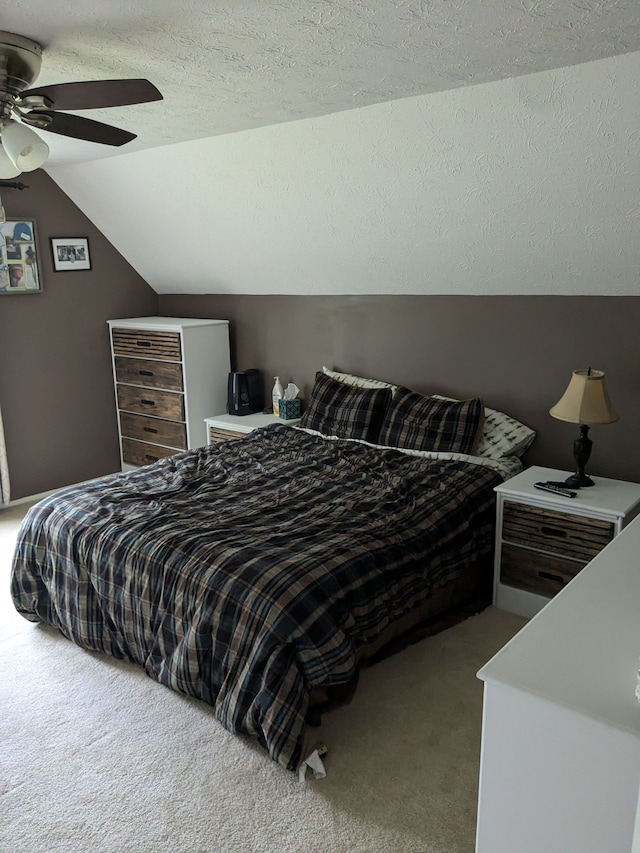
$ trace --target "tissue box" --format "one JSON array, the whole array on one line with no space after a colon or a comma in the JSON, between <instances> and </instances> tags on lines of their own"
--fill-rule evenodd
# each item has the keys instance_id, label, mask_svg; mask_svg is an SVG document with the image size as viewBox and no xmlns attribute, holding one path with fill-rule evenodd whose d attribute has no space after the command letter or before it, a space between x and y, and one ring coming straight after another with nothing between
<instances>
[{"instance_id":1,"label":"tissue box","mask_svg":"<svg viewBox=\"0 0 640 853\"><path fill-rule=\"evenodd\" d=\"M300 418L300 399L286 400L281 399L279 402L279 418L286 420Z\"/></svg>"}]
</instances>

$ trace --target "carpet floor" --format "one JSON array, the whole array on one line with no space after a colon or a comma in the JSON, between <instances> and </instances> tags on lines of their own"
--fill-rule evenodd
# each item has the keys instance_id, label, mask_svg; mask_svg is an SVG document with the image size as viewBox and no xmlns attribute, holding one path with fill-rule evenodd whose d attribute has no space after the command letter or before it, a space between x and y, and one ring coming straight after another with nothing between
<instances>
[{"instance_id":1,"label":"carpet floor","mask_svg":"<svg viewBox=\"0 0 640 853\"><path fill-rule=\"evenodd\" d=\"M278 766L252 741L225 732L208 707L153 682L139 667L79 649L52 628L27 622L15 612L8 593L10 564L17 528L26 506L0 509L0 847L1 853L471 853L474 847L483 688L475 672L522 627L526 620L491 607L455 626L422 641L364 671L353 702L324 716L322 735L328 747L326 779L301 781Z\"/></svg>"}]
</instances>

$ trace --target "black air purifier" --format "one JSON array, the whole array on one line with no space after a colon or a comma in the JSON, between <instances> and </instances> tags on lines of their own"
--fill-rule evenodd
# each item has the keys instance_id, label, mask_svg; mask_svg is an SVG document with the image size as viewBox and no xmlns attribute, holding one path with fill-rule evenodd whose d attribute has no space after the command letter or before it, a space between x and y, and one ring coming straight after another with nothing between
<instances>
[{"instance_id":1,"label":"black air purifier","mask_svg":"<svg viewBox=\"0 0 640 853\"><path fill-rule=\"evenodd\" d=\"M249 369L244 371L230 372L228 378L228 401L227 406L229 414L242 416L260 412L265 408L264 387L262 373L259 369Z\"/></svg>"}]
</instances>

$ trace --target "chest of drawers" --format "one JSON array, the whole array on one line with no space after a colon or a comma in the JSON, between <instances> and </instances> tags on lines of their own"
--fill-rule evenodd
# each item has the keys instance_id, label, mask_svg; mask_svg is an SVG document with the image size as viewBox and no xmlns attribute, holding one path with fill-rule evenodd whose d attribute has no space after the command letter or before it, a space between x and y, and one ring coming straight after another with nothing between
<instances>
[{"instance_id":1,"label":"chest of drawers","mask_svg":"<svg viewBox=\"0 0 640 853\"><path fill-rule=\"evenodd\" d=\"M211 411L225 410L227 381L230 366L228 321L186 318L142 317L109 321L122 467L126 470L154 462L161 458L206 444L207 436L203 421Z\"/></svg>"}]
</instances>

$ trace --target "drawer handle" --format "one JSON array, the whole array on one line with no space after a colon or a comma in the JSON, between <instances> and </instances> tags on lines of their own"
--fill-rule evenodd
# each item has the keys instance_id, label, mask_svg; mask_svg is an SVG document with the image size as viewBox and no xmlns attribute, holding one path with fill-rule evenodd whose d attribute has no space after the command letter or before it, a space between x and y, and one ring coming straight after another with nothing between
<instances>
[{"instance_id":1,"label":"drawer handle","mask_svg":"<svg viewBox=\"0 0 640 853\"><path fill-rule=\"evenodd\" d=\"M152 371L144 370L140 370L139 373L139 375L152 377L154 375Z\"/></svg>"},{"instance_id":2,"label":"drawer handle","mask_svg":"<svg viewBox=\"0 0 640 853\"><path fill-rule=\"evenodd\" d=\"M550 580L562 583L564 583L564 579L562 577L549 572L539 571L537 575L541 578Z\"/></svg>"},{"instance_id":3,"label":"drawer handle","mask_svg":"<svg viewBox=\"0 0 640 853\"><path fill-rule=\"evenodd\" d=\"M145 454L145 459L152 463L155 462L159 461L159 457L147 454L146 456Z\"/></svg>"},{"instance_id":4,"label":"drawer handle","mask_svg":"<svg viewBox=\"0 0 640 853\"><path fill-rule=\"evenodd\" d=\"M158 429L149 427L145 427L144 426L143 431L150 433L154 433L154 434L158 433Z\"/></svg>"},{"instance_id":5,"label":"drawer handle","mask_svg":"<svg viewBox=\"0 0 640 853\"><path fill-rule=\"evenodd\" d=\"M144 399L140 399L142 400L140 401L142 405L153 406L155 406L155 402L151 400Z\"/></svg>"},{"instance_id":6,"label":"drawer handle","mask_svg":"<svg viewBox=\"0 0 640 853\"><path fill-rule=\"evenodd\" d=\"M149 347L151 346L151 342L147 341L141 341L139 340L135 343L137 343L137 346L144 347Z\"/></svg>"},{"instance_id":7,"label":"drawer handle","mask_svg":"<svg viewBox=\"0 0 640 853\"><path fill-rule=\"evenodd\" d=\"M555 528L546 526L542 526L540 529L542 533L548 535L563 538L567 538L567 531L560 528Z\"/></svg>"}]
</instances>

